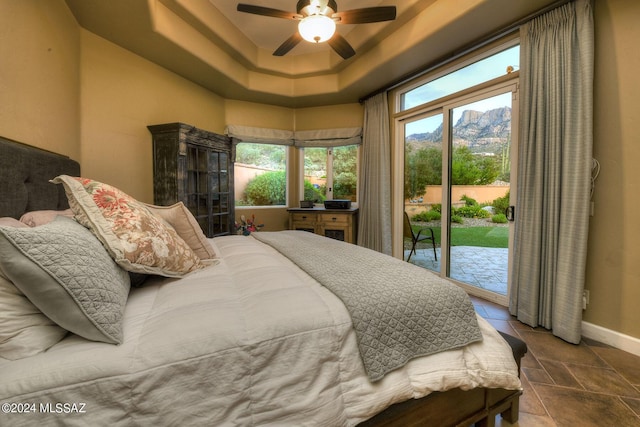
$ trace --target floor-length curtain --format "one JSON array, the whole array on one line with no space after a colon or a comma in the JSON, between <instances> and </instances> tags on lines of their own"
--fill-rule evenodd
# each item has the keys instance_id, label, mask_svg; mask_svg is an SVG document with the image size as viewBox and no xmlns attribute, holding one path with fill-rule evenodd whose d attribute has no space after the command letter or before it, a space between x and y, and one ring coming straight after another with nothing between
<instances>
[{"instance_id":1,"label":"floor-length curtain","mask_svg":"<svg viewBox=\"0 0 640 427\"><path fill-rule=\"evenodd\" d=\"M514 264L510 305L510 311L521 321L532 326L541 326L552 330L553 334L571 343L577 343L581 340L582 297L585 273L590 199L590 174L592 162L593 123L593 21L591 3L587 0L576 0L551 11L522 26L520 32L520 82L520 134Z\"/></svg>"},{"instance_id":2,"label":"floor-length curtain","mask_svg":"<svg viewBox=\"0 0 640 427\"><path fill-rule=\"evenodd\" d=\"M384 92L367 99L365 103L361 166L359 177L359 198L358 245L390 255L392 251L391 226L391 199L390 152L389 115L387 97L388 93Z\"/></svg>"}]
</instances>

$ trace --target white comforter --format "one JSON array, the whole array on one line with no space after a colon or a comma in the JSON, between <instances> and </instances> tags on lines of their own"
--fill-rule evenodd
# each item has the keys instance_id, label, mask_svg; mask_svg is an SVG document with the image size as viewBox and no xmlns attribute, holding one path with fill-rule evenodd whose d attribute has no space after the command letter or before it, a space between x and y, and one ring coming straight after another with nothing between
<instances>
[{"instance_id":1,"label":"white comforter","mask_svg":"<svg viewBox=\"0 0 640 427\"><path fill-rule=\"evenodd\" d=\"M31 413L15 414L0 413L0 425L144 425L331 426L354 425L378 413L393 403L452 388L497 387L517 390L520 384L510 348L493 328L479 317L484 340L464 348L416 359L372 385L362 366L349 316L340 300L271 248L250 237L228 236L212 239L216 250L223 257L220 263L182 279L154 279L141 288L132 290L125 314L124 343L118 346L87 341L77 336L69 336L43 354L21 360L0 362L0 403L33 404Z\"/></svg>"}]
</instances>

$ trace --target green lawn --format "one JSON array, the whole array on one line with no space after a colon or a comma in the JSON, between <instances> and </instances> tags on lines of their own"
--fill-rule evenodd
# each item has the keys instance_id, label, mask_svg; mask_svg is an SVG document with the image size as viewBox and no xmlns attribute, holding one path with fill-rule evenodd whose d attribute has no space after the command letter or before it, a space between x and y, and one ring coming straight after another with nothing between
<instances>
[{"instance_id":1,"label":"green lawn","mask_svg":"<svg viewBox=\"0 0 640 427\"><path fill-rule=\"evenodd\" d=\"M451 229L451 246L470 246L483 247L508 248L508 235L509 231L508 227L456 227ZM438 245L440 242L441 231L440 227L433 227L434 235ZM413 226L416 233L422 227L418 226Z\"/></svg>"}]
</instances>

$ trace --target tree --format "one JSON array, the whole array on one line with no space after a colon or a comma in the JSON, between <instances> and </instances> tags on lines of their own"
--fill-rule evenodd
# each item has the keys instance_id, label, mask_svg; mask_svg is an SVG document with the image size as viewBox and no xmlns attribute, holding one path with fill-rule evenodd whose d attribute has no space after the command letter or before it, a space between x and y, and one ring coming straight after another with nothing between
<instances>
[{"instance_id":1,"label":"tree","mask_svg":"<svg viewBox=\"0 0 640 427\"><path fill-rule=\"evenodd\" d=\"M440 185L442 172L442 153L441 149L433 147L423 148L414 151L409 149L405 151L405 199L411 199L422 196L426 193L426 185Z\"/></svg>"},{"instance_id":2,"label":"tree","mask_svg":"<svg viewBox=\"0 0 640 427\"><path fill-rule=\"evenodd\" d=\"M434 147L422 148L415 151L408 147L405 151L405 199L413 199L422 196L426 193L426 185L442 185L442 149ZM454 148L452 156L452 185L485 185L494 182L500 173L500 167L495 158L475 155L465 146Z\"/></svg>"},{"instance_id":3,"label":"tree","mask_svg":"<svg viewBox=\"0 0 640 427\"><path fill-rule=\"evenodd\" d=\"M511 138L509 133L509 135L506 142L501 146L500 161L500 170L499 179L506 182L510 182L510 168L511 164L510 156Z\"/></svg>"},{"instance_id":4,"label":"tree","mask_svg":"<svg viewBox=\"0 0 640 427\"><path fill-rule=\"evenodd\" d=\"M338 147L333 149L333 195L335 199L346 199L355 200L357 188L357 146L347 146L345 147Z\"/></svg>"},{"instance_id":5,"label":"tree","mask_svg":"<svg viewBox=\"0 0 640 427\"><path fill-rule=\"evenodd\" d=\"M452 185L484 185L489 184L495 181L499 174L499 168L494 158L490 157L474 155L465 145L454 149L452 157Z\"/></svg>"}]
</instances>

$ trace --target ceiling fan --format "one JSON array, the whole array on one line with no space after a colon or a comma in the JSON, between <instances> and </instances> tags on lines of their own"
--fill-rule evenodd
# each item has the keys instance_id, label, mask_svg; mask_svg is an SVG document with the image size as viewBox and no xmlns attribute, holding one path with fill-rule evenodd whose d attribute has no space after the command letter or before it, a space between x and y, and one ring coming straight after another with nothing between
<instances>
[{"instance_id":1,"label":"ceiling fan","mask_svg":"<svg viewBox=\"0 0 640 427\"><path fill-rule=\"evenodd\" d=\"M273 52L273 56L283 56L303 40L315 43L327 42L343 59L347 59L355 55L355 51L345 38L335 31L337 24L353 24L370 23L394 20L396 16L396 6L385 6L364 8L338 12L337 3L333 0L298 0L296 7L296 13L279 10L266 7L250 5L241 3L237 5L237 11L265 16L294 20L299 20L298 31L290 37Z\"/></svg>"}]
</instances>

